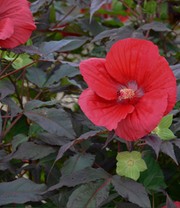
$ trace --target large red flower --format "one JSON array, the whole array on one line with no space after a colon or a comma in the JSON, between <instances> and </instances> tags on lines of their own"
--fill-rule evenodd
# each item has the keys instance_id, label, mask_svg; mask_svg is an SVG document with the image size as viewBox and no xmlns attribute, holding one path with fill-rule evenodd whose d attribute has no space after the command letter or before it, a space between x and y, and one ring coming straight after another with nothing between
<instances>
[{"instance_id":1,"label":"large red flower","mask_svg":"<svg viewBox=\"0 0 180 208\"><path fill-rule=\"evenodd\" d=\"M5 48L13 48L19 45L24 43L28 40L31 35L32 31L36 29L31 12L29 8L29 2L26 0L1 0L0 5L0 47Z\"/></svg>"},{"instance_id":2,"label":"large red flower","mask_svg":"<svg viewBox=\"0 0 180 208\"><path fill-rule=\"evenodd\" d=\"M163 57L159 55L158 48L150 41L130 38L132 39L127 39L121 40L114 44L108 53L105 59L99 58L91 58L80 63L80 70L82 75L88 86L88 87L81 95L79 99L79 105L88 118L96 125L105 127L109 130L115 130L116 134L120 137L130 141L134 141L150 133L158 124L164 115L165 115L171 111L176 101L176 80L167 62Z\"/></svg>"}]
</instances>

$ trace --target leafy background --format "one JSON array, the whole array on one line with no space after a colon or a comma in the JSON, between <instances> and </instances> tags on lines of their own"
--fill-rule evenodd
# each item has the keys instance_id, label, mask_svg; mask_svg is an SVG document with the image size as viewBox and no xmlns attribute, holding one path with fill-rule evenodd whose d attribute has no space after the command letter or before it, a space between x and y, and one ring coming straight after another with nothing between
<instances>
[{"instance_id":1,"label":"leafy background","mask_svg":"<svg viewBox=\"0 0 180 208\"><path fill-rule=\"evenodd\" d=\"M29 207L94 208L98 207L107 208L115 208L161 207L167 203L168 207L173 207L172 201L180 201L180 169L178 165L180 161L180 110L180 67L179 60L180 56L178 48L179 42L179 8L178 1L154 0L75 0L37 0L31 2L31 8L37 27L31 38L26 45L9 50L0 49L0 98L1 108L0 129L1 133L0 144L0 206L22 208ZM80 74L78 67L80 61L92 57L104 57L112 44L119 40L128 37L145 38L150 40L159 46L160 53L167 59L177 79L177 85L178 89L177 102L171 116L165 119L165 123L159 134L151 134L133 144L133 150L140 152L147 166L146 170L141 173L137 181L116 174L116 162L117 153L127 151L129 146L124 141L105 129L95 126L84 116L77 103L79 95L86 86ZM176 138L172 140L173 132ZM170 127L171 131L166 130Z\"/></svg>"}]
</instances>

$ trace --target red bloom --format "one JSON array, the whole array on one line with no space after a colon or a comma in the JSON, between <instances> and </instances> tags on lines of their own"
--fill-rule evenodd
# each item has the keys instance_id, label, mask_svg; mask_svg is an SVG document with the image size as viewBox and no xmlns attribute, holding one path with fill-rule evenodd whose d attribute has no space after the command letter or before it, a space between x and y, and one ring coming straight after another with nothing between
<instances>
[{"instance_id":1,"label":"red bloom","mask_svg":"<svg viewBox=\"0 0 180 208\"><path fill-rule=\"evenodd\" d=\"M180 202L178 201L177 201L173 203L175 204L173 205L176 205L176 208L180 208ZM167 208L167 206L163 206L162 208Z\"/></svg>"},{"instance_id":2,"label":"red bloom","mask_svg":"<svg viewBox=\"0 0 180 208\"><path fill-rule=\"evenodd\" d=\"M95 124L99 126L103 126L110 130L114 129L117 135L125 140L134 141L150 133L158 124L164 115L165 115L171 111L176 101L176 80L167 62L163 57L159 55L157 46L148 40L132 39L121 40L114 44L107 55L105 59L95 58L91 58L80 63L80 70L85 80L89 87L81 95L79 99L79 105L89 119Z\"/></svg>"},{"instance_id":3,"label":"red bloom","mask_svg":"<svg viewBox=\"0 0 180 208\"><path fill-rule=\"evenodd\" d=\"M25 0L1 0L0 7L0 47L7 48L13 48L21 44L23 44L28 40L31 35L32 31L36 29L31 12L29 8L29 3Z\"/></svg>"}]
</instances>

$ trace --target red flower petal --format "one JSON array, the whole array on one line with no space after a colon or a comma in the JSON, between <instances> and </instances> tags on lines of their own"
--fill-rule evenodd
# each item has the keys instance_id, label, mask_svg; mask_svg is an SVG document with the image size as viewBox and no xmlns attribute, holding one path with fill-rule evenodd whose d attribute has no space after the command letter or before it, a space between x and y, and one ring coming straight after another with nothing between
<instances>
[{"instance_id":1,"label":"red flower petal","mask_svg":"<svg viewBox=\"0 0 180 208\"><path fill-rule=\"evenodd\" d=\"M81 95L79 99L79 104L81 108L85 114L94 124L99 126L103 126L110 130L115 129L117 126L118 122L125 118L128 114L133 112L134 108L134 106L127 104L126 105L118 103L115 101L111 101L105 100L102 98L98 96L90 89L86 89Z\"/></svg>"},{"instance_id":2,"label":"red flower petal","mask_svg":"<svg viewBox=\"0 0 180 208\"><path fill-rule=\"evenodd\" d=\"M162 91L154 91L152 92L146 93L139 101L135 107L135 110L130 114L123 120L119 122L117 129L115 131L118 136L124 139L129 141L133 141L137 140L150 133L158 124L163 116L167 106L167 94Z\"/></svg>"},{"instance_id":3,"label":"red flower petal","mask_svg":"<svg viewBox=\"0 0 180 208\"><path fill-rule=\"evenodd\" d=\"M1 20L0 21L0 39L3 40L4 40L10 37L14 32L14 25L13 21L9 18L5 18Z\"/></svg>"},{"instance_id":4,"label":"red flower petal","mask_svg":"<svg viewBox=\"0 0 180 208\"><path fill-rule=\"evenodd\" d=\"M117 99L117 95L118 83L111 78L107 72L106 68L105 67L105 59L95 58L90 58L90 59L83 61L80 64L80 68L81 74L82 74L84 79L90 88L95 92L101 97L106 98L104 99L110 100Z\"/></svg>"},{"instance_id":5,"label":"red flower petal","mask_svg":"<svg viewBox=\"0 0 180 208\"><path fill-rule=\"evenodd\" d=\"M13 21L13 25L9 24L8 29L10 31L14 30L14 31L11 35L5 39L0 38L0 47L9 48L13 48L19 45L24 43L28 40L31 35L32 31L36 29L36 27L33 21L33 19L29 6L29 2L26 0L20 0L16 1L12 0L1 0L0 11L0 18L1 22L4 19L8 18L12 20Z\"/></svg>"},{"instance_id":6,"label":"red flower petal","mask_svg":"<svg viewBox=\"0 0 180 208\"><path fill-rule=\"evenodd\" d=\"M106 68L110 75L120 83L123 84L128 83L126 82L135 80L138 84L138 85L142 85L143 82L147 80L148 76L156 70L156 67L158 60L159 55L157 46L155 46L152 42L144 40L136 39L131 38L130 40L129 38L117 42L113 45L106 57Z\"/></svg>"}]
</instances>

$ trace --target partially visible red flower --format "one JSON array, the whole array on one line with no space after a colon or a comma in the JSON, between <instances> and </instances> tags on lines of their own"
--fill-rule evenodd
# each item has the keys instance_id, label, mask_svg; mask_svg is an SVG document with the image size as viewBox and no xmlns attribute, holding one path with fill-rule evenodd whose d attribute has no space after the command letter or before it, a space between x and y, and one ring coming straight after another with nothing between
<instances>
[{"instance_id":1,"label":"partially visible red flower","mask_svg":"<svg viewBox=\"0 0 180 208\"><path fill-rule=\"evenodd\" d=\"M175 204L173 205L176 205L176 208L180 208L180 202L178 201L177 201L173 203ZM163 206L162 208L167 208L167 206Z\"/></svg>"},{"instance_id":2,"label":"partially visible red flower","mask_svg":"<svg viewBox=\"0 0 180 208\"><path fill-rule=\"evenodd\" d=\"M29 6L29 2L26 0L1 0L0 5L0 47L5 48L13 48L21 44L23 44L28 40L31 35L32 31L36 29L36 27L33 21L33 19Z\"/></svg>"},{"instance_id":3,"label":"partially visible red flower","mask_svg":"<svg viewBox=\"0 0 180 208\"><path fill-rule=\"evenodd\" d=\"M88 118L96 125L105 127L109 130L114 130L119 137L129 141L134 141L150 133L158 124L164 115L165 115L171 111L176 101L176 80L165 58L159 55L158 48L151 41L130 38L128 39L120 40L112 46L105 59L101 58L91 58L80 63L80 70L86 83L88 84L88 88L82 93L79 99L79 105Z\"/></svg>"}]
</instances>

